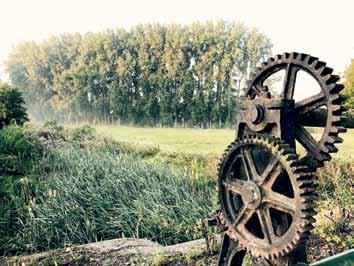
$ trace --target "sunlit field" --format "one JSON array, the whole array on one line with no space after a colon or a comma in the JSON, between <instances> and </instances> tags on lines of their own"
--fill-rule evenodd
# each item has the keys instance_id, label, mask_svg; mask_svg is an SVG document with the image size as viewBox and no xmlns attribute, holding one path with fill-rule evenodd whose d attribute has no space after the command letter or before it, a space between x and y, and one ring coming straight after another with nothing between
<instances>
[{"instance_id":1,"label":"sunlit field","mask_svg":"<svg viewBox=\"0 0 354 266\"><path fill-rule=\"evenodd\" d=\"M121 141L138 144L151 145L158 146L161 150L179 152L210 154L221 154L227 146L235 138L235 131L230 129L196 129L174 128L153 128L133 127L113 125L100 125L98 126L94 126L100 136L104 136L111 137L116 140ZM339 135L345 140L342 144L337 145L339 152L333 155L334 158L343 159L350 159L354 158L354 129L349 129L347 133ZM310 129L310 130L315 138L320 137L319 129Z\"/></svg>"}]
</instances>

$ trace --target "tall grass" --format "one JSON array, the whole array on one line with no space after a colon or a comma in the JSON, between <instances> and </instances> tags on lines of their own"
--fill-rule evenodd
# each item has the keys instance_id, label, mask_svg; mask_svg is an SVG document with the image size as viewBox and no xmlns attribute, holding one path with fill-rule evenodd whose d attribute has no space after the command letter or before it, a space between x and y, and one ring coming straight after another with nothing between
<instances>
[{"instance_id":1,"label":"tall grass","mask_svg":"<svg viewBox=\"0 0 354 266\"><path fill-rule=\"evenodd\" d=\"M153 164L145 162L135 156L125 155L119 155L106 151L91 152L85 149L68 148L57 150L50 160L44 163L48 168L44 171L42 178L45 183L43 197L31 206L32 217L25 225L18 237L30 250L41 250L62 247L69 244L78 243L84 243L118 237L145 237L166 244L181 242L202 236L197 229L198 219L203 219L215 208L214 189L214 181L204 178L192 179L183 172L160 164Z\"/></svg>"},{"instance_id":2,"label":"tall grass","mask_svg":"<svg viewBox=\"0 0 354 266\"><path fill-rule=\"evenodd\" d=\"M68 130L53 123L40 128L32 127L22 128L14 126L3 129L0 134L0 254L12 254L20 251L31 252L120 237L145 237L167 245L202 237L199 220L209 217L209 213L217 209L215 182L215 168L218 158L216 154L195 153L163 150L153 146L137 144L97 137L91 127L76 128ZM352 227L353 209L353 169L352 158L333 160L318 172L320 201L319 208L319 220L330 221L328 225L318 222L315 233L331 242L348 247L353 247ZM337 219L332 211L336 209L341 212Z\"/></svg>"}]
</instances>

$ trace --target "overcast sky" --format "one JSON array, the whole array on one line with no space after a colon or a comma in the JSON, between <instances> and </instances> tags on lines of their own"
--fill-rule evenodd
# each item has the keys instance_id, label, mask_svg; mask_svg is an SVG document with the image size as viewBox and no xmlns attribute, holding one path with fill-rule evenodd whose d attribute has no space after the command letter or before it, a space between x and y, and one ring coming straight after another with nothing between
<instances>
[{"instance_id":1,"label":"overcast sky","mask_svg":"<svg viewBox=\"0 0 354 266\"><path fill-rule=\"evenodd\" d=\"M109 28L124 27L128 28L133 25L144 22L176 22L185 24L198 20L202 21L220 18L244 23L250 27L256 27L267 35L272 41L274 45L273 53L282 53L286 51L296 51L308 53L318 57L327 62L337 73L341 73L354 56L354 0L338 0L334 1L322 0L298 0L294 1L278 0L229 0L219 0L215 1L203 0L86 0L0 0L1 13L0 18L0 65L5 60L12 47L21 41L32 40L38 41L51 35L66 32L76 32L99 31Z\"/></svg>"}]
</instances>

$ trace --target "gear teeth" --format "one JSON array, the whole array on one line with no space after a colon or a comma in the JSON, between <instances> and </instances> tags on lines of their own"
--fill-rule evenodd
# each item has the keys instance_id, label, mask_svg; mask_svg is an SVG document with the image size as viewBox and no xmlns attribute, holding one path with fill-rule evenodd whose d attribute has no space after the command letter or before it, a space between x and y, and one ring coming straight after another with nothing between
<instances>
[{"instance_id":1,"label":"gear teeth","mask_svg":"<svg viewBox=\"0 0 354 266\"><path fill-rule=\"evenodd\" d=\"M300 217L305 218L314 218L312 217L316 215L316 212L312 209L307 209L302 211L302 216ZM316 221L315 218L314 220Z\"/></svg>"},{"instance_id":2,"label":"gear teeth","mask_svg":"<svg viewBox=\"0 0 354 266\"><path fill-rule=\"evenodd\" d=\"M227 219L228 215L221 214L220 220L230 238L238 242L240 247L250 252L253 256L267 259L273 261L282 256L285 256L295 249L299 244L305 242L309 235L312 225L316 220L312 217L316 214L314 210L316 191L316 187L313 181L316 178L310 168L299 159L295 152L288 144L273 136L266 136L258 134L254 135L248 135L241 138L237 141L231 143L225 151L220 162L221 167L226 164L225 161L235 156L231 154L238 149L234 146L241 147L244 145L260 145L266 148L275 155L289 174L289 177L295 182L294 189L295 196L300 202L296 207L299 212L299 216L294 216L294 229L292 229L292 239L287 242L281 247L274 247L270 246L265 249L252 242L235 233L234 225ZM222 178L220 173L218 178ZM226 170L221 169L224 173Z\"/></svg>"},{"instance_id":3,"label":"gear teeth","mask_svg":"<svg viewBox=\"0 0 354 266\"><path fill-rule=\"evenodd\" d=\"M297 166L295 170L295 173L302 173L306 174L308 173L312 173L312 171L308 168L310 167L303 165L299 165L301 166Z\"/></svg>"},{"instance_id":4,"label":"gear teeth","mask_svg":"<svg viewBox=\"0 0 354 266\"><path fill-rule=\"evenodd\" d=\"M299 158L300 157L296 154L291 154L293 153L289 154L286 156L286 160L289 161L295 160Z\"/></svg>"},{"instance_id":5,"label":"gear teeth","mask_svg":"<svg viewBox=\"0 0 354 266\"><path fill-rule=\"evenodd\" d=\"M332 108L332 112L335 112L335 114L341 114L345 111L344 110L341 105L333 105Z\"/></svg>"},{"instance_id":6,"label":"gear teeth","mask_svg":"<svg viewBox=\"0 0 354 266\"><path fill-rule=\"evenodd\" d=\"M326 76L332 74L334 70L333 69L329 67L325 67L321 72L320 70L320 74L323 76Z\"/></svg>"},{"instance_id":7,"label":"gear teeth","mask_svg":"<svg viewBox=\"0 0 354 266\"><path fill-rule=\"evenodd\" d=\"M270 57L267 62L268 64L272 64L275 60L275 58L271 57Z\"/></svg>"},{"instance_id":8,"label":"gear teeth","mask_svg":"<svg viewBox=\"0 0 354 266\"><path fill-rule=\"evenodd\" d=\"M335 83L336 84L331 84L329 85L329 89L330 93L334 94L338 94L339 93L344 89L344 85L343 84L339 84Z\"/></svg>"},{"instance_id":9,"label":"gear teeth","mask_svg":"<svg viewBox=\"0 0 354 266\"><path fill-rule=\"evenodd\" d=\"M307 63L309 65L313 65L313 63L319 60L319 58L311 56L309 57L308 57L307 61L304 62Z\"/></svg>"},{"instance_id":10,"label":"gear teeth","mask_svg":"<svg viewBox=\"0 0 354 266\"><path fill-rule=\"evenodd\" d=\"M315 202L313 201L314 197L316 197L318 196L317 192L313 192L315 193L309 193L303 196L301 200L302 205L303 203L302 210L305 211L315 211L315 209L314 209L316 206Z\"/></svg>"},{"instance_id":11,"label":"gear teeth","mask_svg":"<svg viewBox=\"0 0 354 266\"><path fill-rule=\"evenodd\" d=\"M335 83L340 80L340 76L336 75L330 75L330 76L327 80L326 78L326 83L327 85L333 83Z\"/></svg>"},{"instance_id":12,"label":"gear teeth","mask_svg":"<svg viewBox=\"0 0 354 266\"><path fill-rule=\"evenodd\" d=\"M341 105L346 99L347 98L341 95L335 94L338 96L334 97L333 96L332 104L336 105L340 105L341 107Z\"/></svg>"},{"instance_id":13,"label":"gear teeth","mask_svg":"<svg viewBox=\"0 0 354 266\"><path fill-rule=\"evenodd\" d=\"M308 224L304 226L303 229L303 230L310 231L315 227L311 224Z\"/></svg>"},{"instance_id":14,"label":"gear teeth","mask_svg":"<svg viewBox=\"0 0 354 266\"><path fill-rule=\"evenodd\" d=\"M291 58L296 60L299 54L300 53L294 52L293 51L290 55L290 59Z\"/></svg>"},{"instance_id":15,"label":"gear teeth","mask_svg":"<svg viewBox=\"0 0 354 266\"><path fill-rule=\"evenodd\" d=\"M339 133L343 133L347 132L347 129L345 127L339 126L334 127L330 128L332 129L331 131L337 134Z\"/></svg>"},{"instance_id":16,"label":"gear teeth","mask_svg":"<svg viewBox=\"0 0 354 266\"><path fill-rule=\"evenodd\" d=\"M333 158L327 153L322 151L320 152L321 160L324 161L329 161Z\"/></svg>"},{"instance_id":17,"label":"gear teeth","mask_svg":"<svg viewBox=\"0 0 354 266\"><path fill-rule=\"evenodd\" d=\"M283 151L282 154L283 154L289 150L289 146L289 145L284 143L280 143L279 145L278 143L278 151ZM291 151L287 152L289 153Z\"/></svg>"},{"instance_id":18,"label":"gear teeth","mask_svg":"<svg viewBox=\"0 0 354 266\"><path fill-rule=\"evenodd\" d=\"M316 191L315 188L311 187L305 187L300 189L300 194L303 195L307 194L308 193L312 193Z\"/></svg>"},{"instance_id":19,"label":"gear teeth","mask_svg":"<svg viewBox=\"0 0 354 266\"><path fill-rule=\"evenodd\" d=\"M290 55L291 54L286 52L284 53L283 54L283 58L288 59L289 59Z\"/></svg>"},{"instance_id":20,"label":"gear teeth","mask_svg":"<svg viewBox=\"0 0 354 266\"><path fill-rule=\"evenodd\" d=\"M315 59L315 61L314 59L310 65L312 68L315 68L318 62L320 62L318 58Z\"/></svg>"},{"instance_id":21,"label":"gear teeth","mask_svg":"<svg viewBox=\"0 0 354 266\"><path fill-rule=\"evenodd\" d=\"M312 217L306 217L307 220L312 224L314 224L316 221L316 219Z\"/></svg>"},{"instance_id":22,"label":"gear teeth","mask_svg":"<svg viewBox=\"0 0 354 266\"><path fill-rule=\"evenodd\" d=\"M314 179L312 175L308 174L310 175L303 174L305 175L298 175L297 179L298 181L302 181L313 180Z\"/></svg>"},{"instance_id":23,"label":"gear teeth","mask_svg":"<svg viewBox=\"0 0 354 266\"><path fill-rule=\"evenodd\" d=\"M343 90L344 86L336 83L340 80L340 77L333 74L333 69L327 66L325 62L321 61L317 58L303 53L293 52L291 53L284 53L270 58L258 68L253 78L249 83L245 91L245 94L248 99L254 99L257 95L261 98L272 98L268 88L264 87L261 92L256 91L253 85L258 80L263 81L262 78L266 78L268 74L274 73L278 68L283 69L288 63L292 63L298 66L299 68L308 72L314 76L316 76L323 92L325 92L325 103L327 106L327 120L326 127L318 143L319 148L317 154L312 154L308 150L308 152L303 163L307 161L314 169L323 166L325 161L331 160L329 153L337 152L337 148L333 145L327 145L333 141L328 139L346 130L338 129L341 125L342 121L341 115L345 110L342 106L345 98L338 94ZM298 164L290 159L290 166L294 166Z\"/></svg>"},{"instance_id":24,"label":"gear teeth","mask_svg":"<svg viewBox=\"0 0 354 266\"><path fill-rule=\"evenodd\" d=\"M333 136L345 131L337 128L341 126L342 120L341 116L345 110L342 105L345 99L344 97L339 94L345 86L336 83L341 79L338 75L333 75L333 69L327 66L325 62L321 61L316 57L311 56L307 54L295 52L290 53L285 53L269 58L267 62L264 62L260 68L257 68L257 73L255 77L253 77L253 82L264 81L264 79L278 70L283 69L287 64L291 63L297 66L301 70L309 72L317 81L320 85L321 89L325 96L324 102L327 107L327 122L321 138L317 143L319 147L315 155L308 151L303 162L307 162L313 169L318 168L323 166L325 161L331 160L331 156L329 154L337 151L334 145L329 145L327 144L333 142L328 140ZM261 93L260 93L254 89L251 82L248 87L246 93L249 99L254 99L257 95L261 98L272 98L268 88L264 88ZM290 160L293 167L296 163Z\"/></svg>"},{"instance_id":25,"label":"gear teeth","mask_svg":"<svg viewBox=\"0 0 354 266\"><path fill-rule=\"evenodd\" d=\"M257 67L256 69L256 73L260 73L262 70L262 68L261 67Z\"/></svg>"},{"instance_id":26,"label":"gear teeth","mask_svg":"<svg viewBox=\"0 0 354 266\"><path fill-rule=\"evenodd\" d=\"M302 180L301 182L300 180L300 184L299 187L302 188L306 187L310 187L314 185L312 180Z\"/></svg>"},{"instance_id":27,"label":"gear teeth","mask_svg":"<svg viewBox=\"0 0 354 266\"><path fill-rule=\"evenodd\" d=\"M321 76L324 76L324 79L327 80L330 76L330 74L324 75L326 74L323 74L324 71L325 73L326 67L327 69L326 64L322 65L318 70L317 68L317 71Z\"/></svg>"},{"instance_id":28,"label":"gear teeth","mask_svg":"<svg viewBox=\"0 0 354 266\"><path fill-rule=\"evenodd\" d=\"M309 54L301 53L300 55L300 59L301 61L305 61L308 55Z\"/></svg>"},{"instance_id":29,"label":"gear teeth","mask_svg":"<svg viewBox=\"0 0 354 266\"><path fill-rule=\"evenodd\" d=\"M336 115L332 116L332 117L331 121L332 119L332 124L336 123L337 122L341 122L342 117L341 116L337 116Z\"/></svg>"},{"instance_id":30,"label":"gear teeth","mask_svg":"<svg viewBox=\"0 0 354 266\"><path fill-rule=\"evenodd\" d=\"M306 241L310 235L310 231L309 233L310 230L307 231L309 232L304 232L302 238L300 239Z\"/></svg>"},{"instance_id":31,"label":"gear teeth","mask_svg":"<svg viewBox=\"0 0 354 266\"><path fill-rule=\"evenodd\" d=\"M334 153L338 152L338 150L334 145L330 143L326 143L326 146L328 151L326 151L330 153Z\"/></svg>"},{"instance_id":32,"label":"gear teeth","mask_svg":"<svg viewBox=\"0 0 354 266\"><path fill-rule=\"evenodd\" d=\"M323 67L327 66L326 65L326 63L322 61L317 61L315 66L314 67L316 71L317 69L317 71Z\"/></svg>"},{"instance_id":33,"label":"gear teeth","mask_svg":"<svg viewBox=\"0 0 354 266\"><path fill-rule=\"evenodd\" d=\"M290 245L289 244L286 248L286 253L289 254L292 250L292 246Z\"/></svg>"},{"instance_id":34,"label":"gear teeth","mask_svg":"<svg viewBox=\"0 0 354 266\"><path fill-rule=\"evenodd\" d=\"M329 143L334 143L332 144L337 143L341 143L343 142L343 138L342 138L338 136L331 136L328 140Z\"/></svg>"}]
</instances>

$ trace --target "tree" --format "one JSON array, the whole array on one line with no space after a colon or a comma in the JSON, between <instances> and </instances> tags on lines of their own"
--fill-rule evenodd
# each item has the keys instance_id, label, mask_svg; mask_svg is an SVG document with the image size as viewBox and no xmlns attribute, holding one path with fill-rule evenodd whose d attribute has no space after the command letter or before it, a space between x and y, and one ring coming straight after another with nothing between
<instances>
[{"instance_id":1,"label":"tree","mask_svg":"<svg viewBox=\"0 0 354 266\"><path fill-rule=\"evenodd\" d=\"M350 109L354 109L354 59L352 59L350 64L345 71L344 76L345 81L344 84L345 86L344 93L343 93L347 98L345 102L345 104L346 108Z\"/></svg>"},{"instance_id":2,"label":"tree","mask_svg":"<svg viewBox=\"0 0 354 266\"><path fill-rule=\"evenodd\" d=\"M22 95L20 91L12 87L6 83L0 83L0 128L11 123L15 123L19 125L23 125L28 119L25 107L23 106L25 102L22 97Z\"/></svg>"},{"instance_id":3,"label":"tree","mask_svg":"<svg viewBox=\"0 0 354 266\"><path fill-rule=\"evenodd\" d=\"M197 22L190 25L168 24L140 24L128 30L120 29L82 35L78 34L67 34L53 37L40 43L26 42L15 47L7 60L6 65L12 84L22 89L28 110L39 120L55 119L62 122L75 122L84 121L106 123L111 122L130 123L153 126L186 126L215 127L232 126L235 122L237 98L240 87L253 71L256 65L271 53L271 42L266 36L255 29L250 29L242 24L220 20L216 22Z\"/></svg>"}]
</instances>

